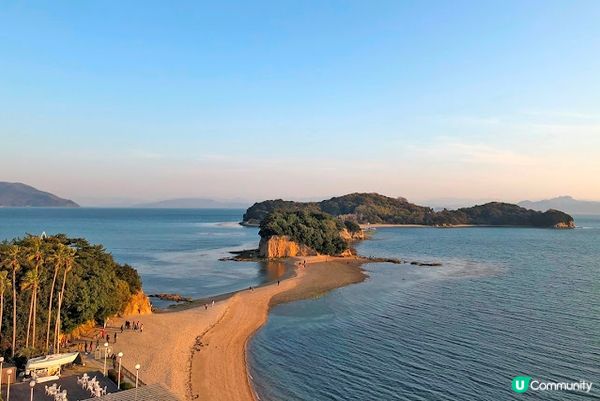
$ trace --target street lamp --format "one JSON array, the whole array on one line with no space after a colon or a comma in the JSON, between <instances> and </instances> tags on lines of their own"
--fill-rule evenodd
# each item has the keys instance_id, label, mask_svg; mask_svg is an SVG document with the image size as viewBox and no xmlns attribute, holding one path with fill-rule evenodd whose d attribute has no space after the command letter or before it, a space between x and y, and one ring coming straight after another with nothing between
<instances>
[{"instance_id":1,"label":"street lamp","mask_svg":"<svg viewBox=\"0 0 600 401\"><path fill-rule=\"evenodd\" d=\"M106 376L106 366L108 350L109 343L107 342L104 343L105 351L104 360L103 375Z\"/></svg>"},{"instance_id":2,"label":"street lamp","mask_svg":"<svg viewBox=\"0 0 600 401\"><path fill-rule=\"evenodd\" d=\"M35 380L31 380L29 384L30 388L30 401L33 401L34 392L34 388L36 384L36 382Z\"/></svg>"},{"instance_id":3,"label":"street lamp","mask_svg":"<svg viewBox=\"0 0 600 401\"><path fill-rule=\"evenodd\" d=\"M122 362L123 352L119 352L118 355L119 360L118 377L118 381L117 386L118 384L118 388L120 391L121 372L121 366Z\"/></svg>"},{"instance_id":4,"label":"street lamp","mask_svg":"<svg viewBox=\"0 0 600 401\"><path fill-rule=\"evenodd\" d=\"M0 398L1 400L2 390L2 375L3 377L2 370L4 359L4 357L0 357Z\"/></svg>"},{"instance_id":5,"label":"street lamp","mask_svg":"<svg viewBox=\"0 0 600 401\"><path fill-rule=\"evenodd\" d=\"M10 387L11 381L12 369L8 369L6 373L7 373L7 401L11 400L10 399Z\"/></svg>"},{"instance_id":6,"label":"street lamp","mask_svg":"<svg viewBox=\"0 0 600 401\"><path fill-rule=\"evenodd\" d=\"M139 374L140 365L139 363L135 365L136 373L136 377L135 388L138 388L138 384Z\"/></svg>"}]
</instances>

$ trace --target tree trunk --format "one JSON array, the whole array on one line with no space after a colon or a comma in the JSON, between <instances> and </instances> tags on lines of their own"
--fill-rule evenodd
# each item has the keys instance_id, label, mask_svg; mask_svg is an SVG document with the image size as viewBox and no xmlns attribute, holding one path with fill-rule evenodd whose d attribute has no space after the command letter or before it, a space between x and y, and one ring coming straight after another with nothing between
<instances>
[{"instance_id":1,"label":"tree trunk","mask_svg":"<svg viewBox=\"0 0 600 401\"><path fill-rule=\"evenodd\" d=\"M61 324L60 313L62 306L62 295L63 294L59 293L58 300L58 308L57 317L55 321L55 338L54 353L59 353L60 345L60 326Z\"/></svg>"},{"instance_id":2,"label":"tree trunk","mask_svg":"<svg viewBox=\"0 0 600 401\"><path fill-rule=\"evenodd\" d=\"M11 355L14 359L16 344L16 314L17 304L16 299L17 301L16 290L16 269L13 268L12 282L13 292L13 331L12 346Z\"/></svg>"},{"instance_id":3,"label":"tree trunk","mask_svg":"<svg viewBox=\"0 0 600 401\"><path fill-rule=\"evenodd\" d=\"M47 352L49 351L50 331L51 325L51 316L53 301L53 295L58 272L58 269L55 268L51 289L49 301L48 312L47 332L46 335L46 343L45 347Z\"/></svg>"},{"instance_id":4,"label":"tree trunk","mask_svg":"<svg viewBox=\"0 0 600 401\"><path fill-rule=\"evenodd\" d=\"M4 296L4 292L3 290L0 294L0 342L1 344L2 336L2 330L3 314Z\"/></svg>"},{"instance_id":5,"label":"tree trunk","mask_svg":"<svg viewBox=\"0 0 600 401\"><path fill-rule=\"evenodd\" d=\"M33 291L33 302L32 323L32 348L35 348L36 338L36 330L37 308L37 283Z\"/></svg>"},{"instance_id":6,"label":"tree trunk","mask_svg":"<svg viewBox=\"0 0 600 401\"><path fill-rule=\"evenodd\" d=\"M59 297L57 316L55 324L55 341L57 345L60 341L60 316L65 287L68 270L65 268L61 290ZM56 350L59 347L55 347Z\"/></svg>"},{"instance_id":7,"label":"tree trunk","mask_svg":"<svg viewBox=\"0 0 600 401\"><path fill-rule=\"evenodd\" d=\"M30 300L30 305L28 318L26 334L26 348L29 348L30 333L31 323L33 308L33 303L34 299L33 296L33 292L32 292Z\"/></svg>"}]
</instances>

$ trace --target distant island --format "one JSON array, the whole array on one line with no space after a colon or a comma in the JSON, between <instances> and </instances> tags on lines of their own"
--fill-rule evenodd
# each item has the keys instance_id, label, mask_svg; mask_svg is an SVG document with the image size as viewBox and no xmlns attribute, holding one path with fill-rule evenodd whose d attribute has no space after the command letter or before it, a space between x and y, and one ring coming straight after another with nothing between
<instances>
[{"instance_id":1,"label":"distant island","mask_svg":"<svg viewBox=\"0 0 600 401\"><path fill-rule=\"evenodd\" d=\"M53 194L39 190L26 184L20 183L0 182L0 207L79 207L78 204L71 200L61 198Z\"/></svg>"},{"instance_id":2,"label":"distant island","mask_svg":"<svg viewBox=\"0 0 600 401\"><path fill-rule=\"evenodd\" d=\"M246 210L241 225L260 226L259 234L261 238L257 255L264 258L277 258L293 256L331 255L342 256L351 256L353 252L350 247L351 242L366 237L361 226L366 227L372 225L413 225L443 227L470 226L506 226L571 228L575 227L573 217L563 212L551 209L544 212L526 209L514 204L495 202L454 210L435 211L431 208L413 204L402 198L393 198L374 193L354 193L318 202L300 202L279 200L269 200L256 203Z\"/></svg>"},{"instance_id":3,"label":"distant island","mask_svg":"<svg viewBox=\"0 0 600 401\"><path fill-rule=\"evenodd\" d=\"M249 207L243 217L242 225L258 226L271 212L286 212L305 211L313 213L320 212L345 220L365 225L376 224L411 225L421 225L447 227L452 226L469 225L510 226L574 228L574 221L571 216L563 212L553 209L542 212L528 209L512 204L497 202L493 202L466 208L436 211L429 207L421 206L409 202L404 198L393 198L375 193L353 193L347 195L336 197L318 202L297 202L278 199L259 202Z\"/></svg>"},{"instance_id":4,"label":"distant island","mask_svg":"<svg viewBox=\"0 0 600 401\"><path fill-rule=\"evenodd\" d=\"M600 214L600 201L593 201L577 200L570 196L561 196L559 197L537 201L531 201L527 200L518 203L518 205L529 209L538 210L556 209L565 211L566 213L575 214Z\"/></svg>"},{"instance_id":5,"label":"distant island","mask_svg":"<svg viewBox=\"0 0 600 401\"><path fill-rule=\"evenodd\" d=\"M220 209L218 208L227 209L246 209L251 202L248 202L240 200L217 200L201 198L178 198L176 199L169 199L160 201L140 203L132 205L132 207L145 208L201 208Z\"/></svg>"}]
</instances>

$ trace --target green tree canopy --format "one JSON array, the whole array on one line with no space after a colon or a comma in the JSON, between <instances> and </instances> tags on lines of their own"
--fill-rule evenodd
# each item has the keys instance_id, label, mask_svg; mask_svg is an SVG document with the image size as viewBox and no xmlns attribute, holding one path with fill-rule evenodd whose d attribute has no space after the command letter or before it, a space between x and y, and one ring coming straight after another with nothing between
<instances>
[{"instance_id":1,"label":"green tree canopy","mask_svg":"<svg viewBox=\"0 0 600 401\"><path fill-rule=\"evenodd\" d=\"M340 231L345 228L343 222L325 213L301 210L289 212L278 211L270 214L265 218L261 224L259 234L262 238L266 238L276 235L287 236L294 241L315 249L318 253L333 255L339 254L348 249L348 243L340 236Z\"/></svg>"}]
</instances>

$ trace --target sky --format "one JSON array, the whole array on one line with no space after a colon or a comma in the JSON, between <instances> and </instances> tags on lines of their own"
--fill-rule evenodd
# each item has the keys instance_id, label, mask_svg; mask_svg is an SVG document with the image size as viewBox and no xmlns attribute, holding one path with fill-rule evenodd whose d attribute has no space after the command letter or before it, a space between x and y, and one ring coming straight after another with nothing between
<instances>
[{"instance_id":1,"label":"sky","mask_svg":"<svg viewBox=\"0 0 600 401\"><path fill-rule=\"evenodd\" d=\"M309 199L355 192L377 192L418 201L447 198L517 201L569 194L580 199L600 199L600 1L547 0L515 1L288 1L95 1L73 2L7 0L0 3L0 181L21 182L88 204L189 197L261 199L272 198Z\"/></svg>"}]
</instances>

